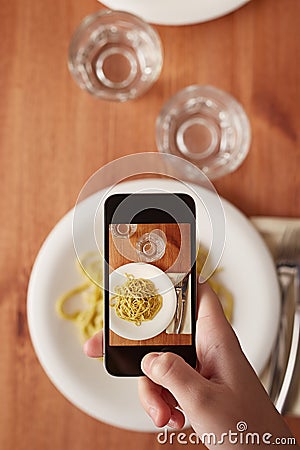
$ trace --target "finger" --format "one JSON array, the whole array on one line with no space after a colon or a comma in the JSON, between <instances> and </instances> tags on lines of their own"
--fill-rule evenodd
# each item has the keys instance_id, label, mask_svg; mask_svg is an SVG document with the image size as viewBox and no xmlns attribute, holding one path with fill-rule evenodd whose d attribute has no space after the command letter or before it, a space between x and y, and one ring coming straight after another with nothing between
<instances>
[{"instance_id":1,"label":"finger","mask_svg":"<svg viewBox=\"0 0 300 450\"><path fill-rule=\"evenodd\" d=\"M217 296L208 283L203 283L198 285L198 306L197 329L197 333L201 333L201 338L210 338L212 337L221 343L226 340L227 345L231 343L236 345L238 343L237 338L225 316L221 303Z\"/></svg>"},{"instance_id":2,"label":"finger","mask_svg":"<svg viewBox=\"0 0 300 450\"><path fill-rule=\"evenodd\" d=\"M86 355L93 358L98 358L103 356L103 332L101 329L101 331L97 333L92 337L84 343L83 350Z\"/></svg>"},{"instance_id":3,"label":"finger","mask_svg":"<svg viewBox=\"0 0 300 450\"><path fill-rule=\"evenodd\" d=\"M169 426L176 429L180 429L184 426L185 422L185 418L183 413L179 410L175 408L171 408L171 416L167 424Z\"/></svg>"},{"instance_id":4,"label":"finger","mask_svg":"<svg viewBox=\"0 0 300 450\"><path fill-rule=\"evenodd\" d=\"M147 413L152 419L155 425L159 427L165 426L169 421L171 417L172 413L172 408L166 399L163 395L164 388L162 386L158 385L148 378L146 377L140 377L138 381L138 390L141 403L143 407Z\"/></svg>"},{"instance_id":5,"label":"finger","mask_svg":"<svg viewBox=\"0 0 300 450\"><path fill-rule=\"evenodd\" d=\"M164 388L163 387L162 393L162 397L170 407L175 408L178 406L178 403L174 396L167 390Z\"/></svg>"},{"instance_id":6,"label":"finger","mask_svg":"<svg viewBox=\"0 0 300 450\"><path fill-rule=\"evenodd\" d=\"M207 282L205 283L199 283L197 292L198 296L198 319L205 317L213 317L214 320L226 321L228 323L223 310L221 303L219 299L213 290Z\"/></svg>"},{"instance_id":7,"label":"finger","mask_svg":"<svg viewBox=\"0 0 300 450\"><path fill-rule=\"evenodd\" d=\"M227 375L238 362L242 356L242 352L237 338L231 326L225 317L222 306L217 296L207 282L198 286L198 299L199 303L196 333L196 341L197 355L199 363L199 370L202 376L209 379L213 378L221 380Z\"/></svg>"},{"instance_id":8,"label":"finger","mask_svg":"<svg viewBox=\"0 0 300 450\"><path fill-rule=\"evenodd\" d=\"M168 353L151 353L145 356L142 361L142 370L153 382L162 386L169 390L176 399L182 408L187 414L189 417L189 413L193 414L193 411L198 403L202 393L207 387L208 380L206 380L190 366L179 356L175 354L166 352Z\"/></svg>"},{"instance_id":9,"label":"finger","mask_svg":"<svg viewBox=\"0 0 300 450\"><path fill-rule=\"evenodd\" d=\"M182 428L185 422L185 418L182 412L175 408L178 404L173 395L163 387L156 384L153 381L146 377L140 377L138 384L139 395L142 404L145 410L152 419L155 425L159 427L167 425L174 428Z\"/></svg>"}]
</instances>

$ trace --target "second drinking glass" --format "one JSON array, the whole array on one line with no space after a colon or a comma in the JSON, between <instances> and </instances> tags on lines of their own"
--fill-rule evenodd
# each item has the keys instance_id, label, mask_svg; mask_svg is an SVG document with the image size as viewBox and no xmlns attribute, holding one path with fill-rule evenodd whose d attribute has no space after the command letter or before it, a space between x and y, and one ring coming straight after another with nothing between
<instances>
[{"instance_id":1,"label":"second drinking glass","mask_svg":"<svg viewBox=\"0 0 300 450\"><path fill-rule=\"evenodd\" d=\"M158 229L153 229L150 233L146 233L141 236L138 240L136 244L136 248L139 260L145 262L153 262L158 260L162 258L165 253L167 240L165 234L162 230Z\"/></svg>"},{"instance_id":2,"label":"second drinking glass","mask_svg":"<svg viewBox=\"0 0 300 450\"><path fill-rule=\"evenodd\" d=\"M71 74L80 87L95 96L107 100L124 101L138 97L148 90L160 75L163 61L162 45L159 37L154 29L140 18L126 12L118 11L102 10L85 18L75 32L70 43L68 64Z\"/></svg>"}]
</instances>

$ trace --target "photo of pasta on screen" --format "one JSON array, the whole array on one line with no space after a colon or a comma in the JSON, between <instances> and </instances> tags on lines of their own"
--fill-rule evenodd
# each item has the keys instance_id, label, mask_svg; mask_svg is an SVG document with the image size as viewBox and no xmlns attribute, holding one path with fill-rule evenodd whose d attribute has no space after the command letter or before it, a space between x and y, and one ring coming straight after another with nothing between
<instances>
[{"instance_id":1,"label":"photo of pasta on screen","mask_svg":"<svg viewBox=\"0 0 300 450\"><path fill-rule=\"evenodd\" d=\"M111 224L109 235L109 264L110 268L109 283L110 296L109 301L109 326L110 330L109 339L110 345L189 345L191 341L191 315L190 294L189 290L191 258L190 244L190 223L140 223L138 224Z\"/></svg>"}]
</instances>

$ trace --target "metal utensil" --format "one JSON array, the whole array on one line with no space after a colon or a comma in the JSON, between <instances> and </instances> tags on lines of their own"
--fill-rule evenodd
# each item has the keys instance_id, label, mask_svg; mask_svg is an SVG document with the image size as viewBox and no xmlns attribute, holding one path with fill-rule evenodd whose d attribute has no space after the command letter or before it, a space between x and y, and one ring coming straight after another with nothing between
<instances>
[{"instance_id":1,"label":"metal utensil","mask_svg":"<svg viewBox=\"0 0 300 450\"><path fill-rule=\"evenodd\" d=\"M269 394L277 409L281 414L284 410L295 370L300 339L300 293L299 289L300 271L300 228L296 229L287 229L283 237L277 259L277 271L281 289L281 321L278 336L271 361L271 388ZM293 290L290 297L290 289Z\"/></svg>"},{"instance_id":2,"label":"metal utensil","mask_svg":"<svg viewBox=\"0 0 300 450\"><path fill-rule=\"evenodd\" d=\"M294 275L294 269L287 266L278 266L277 269L278 280L280 285L281 295L280 322L276 341L271 355L269 367L269 388L268 390L270 398L274 404L277 399L283 380L288 361L289 353L291 342L291 333L293 326L293 319L295 310L294 305L292 287Z\"/></svg>"},{"instance_id":3,"label":"metal utensil","mask_svg":"<svg viewBox=\"0 0 300 450\"><path fill-rule=\"evenodd\" d=\"M182 288L183 278L180 282L175 285L175 290L177 298L177 302L176 306L175 317L173 327L173 333L176 333L177 326L179 318L179 313L180 307L182 300Z\"/></svg>"},{"instance_id":4,"label":"metal utensil","mask_svg":"<svg viewBox=\"0 0 300 450\"><path fill-rule=\"evenodd\" d=\"M181 283L180 292L181 290L179 297L178 295L178 300L176 314L174 328L174 332L175 334L179 334L181 329L184 315L185 304L187 295L187 290L189 278L190 273L186 274Z\"/></svg>"},{"instance_id":5,"label":"metal utensil","mask_svg":"<svg viewBox=\"0 0 300 450\"><path fill-rule=\"evenodd\" d=\"M284 410L291 385L295 371L296 364L297 360L297 355L299 351L300 337L300 290L299 286L300 272L300 265L295 269L294 280L294 286L295 310L293 326L292 333L292 338L288 362L286 370L279 394L277 399L275 405L277 409L281 414Z\"/></svg>"}]
</instances>

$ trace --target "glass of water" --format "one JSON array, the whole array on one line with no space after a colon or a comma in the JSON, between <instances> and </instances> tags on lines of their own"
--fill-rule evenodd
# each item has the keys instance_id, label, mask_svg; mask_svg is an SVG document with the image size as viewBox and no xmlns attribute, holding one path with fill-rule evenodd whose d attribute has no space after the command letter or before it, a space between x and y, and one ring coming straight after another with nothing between
<instances>
[{"instance_id":1,"label":"glass of water","mask_svg":"<svg viewBox=\"0 0 300 450\"><path fill-rule=\"evenodd\" d=\"M158 260L162 258L165 253L167 240L165 233L159 229L155 229L150 232L143 234L138 240L136 244L136 248L138 256L140 261L147 262L153 262Z\"/></svg>"},{"instance_id":2,"label":"glass of water","mask_svg":"<svg viewBox=\"0 0 300 450\"><path fill-rule=\"evenodd\" d=\"M251 131L249 121L243 108L237 100L227 93L212 86L204 86L192 85L180 91L168 100L159 114L156 125L156 140L159 151L184 158L198 167L211 179L216 179L236 169L244 160L248 152L251 139Z\"/></svg>"},{"instance_id":3,"label":"glass of water","mask_svg":"<svg viewBox=\"0 0 300 450\"><path fill-rule=\"evenodd\" d=\"M111 232L114 237L118 238L127 239L131 237L136 231L137 229L137 225L135 224L111 224L110 227Z\"/></svg>"},{"instance_id":4,"label":"glass of water","mask_svg":"<svg viewBox=\"0 0 300 450\"><path fill-rule=\"evenodd\" d=\"M74 33L69 48L68 66L73 77L80 87L95 96L107 100L124 101L138 97L148 90L160 75L163 61L163 53L160 39L156 31L148 24L138 17L126 12L106 10L102 10L85 18Z\"/></svg>"}]
</instances>

